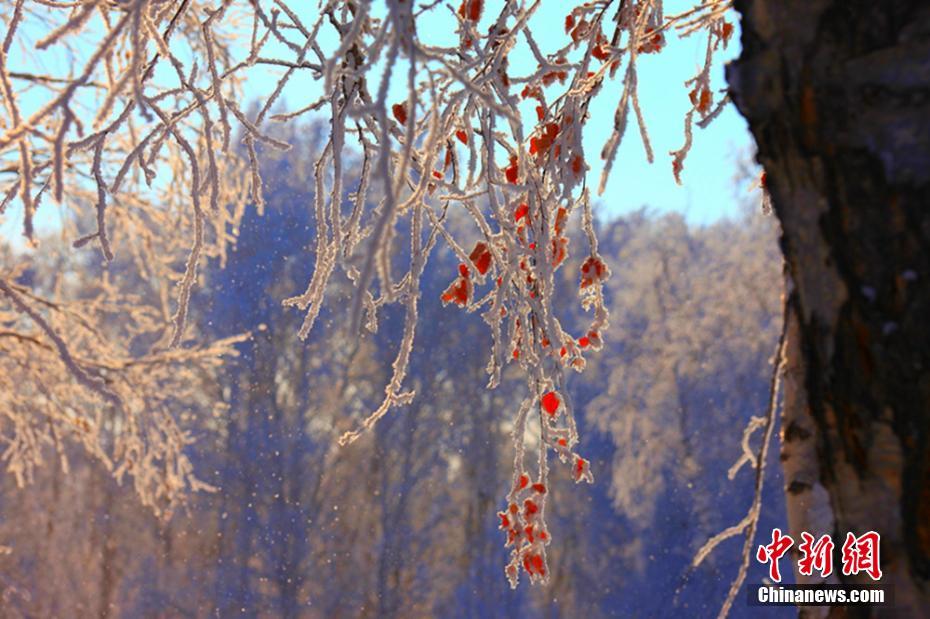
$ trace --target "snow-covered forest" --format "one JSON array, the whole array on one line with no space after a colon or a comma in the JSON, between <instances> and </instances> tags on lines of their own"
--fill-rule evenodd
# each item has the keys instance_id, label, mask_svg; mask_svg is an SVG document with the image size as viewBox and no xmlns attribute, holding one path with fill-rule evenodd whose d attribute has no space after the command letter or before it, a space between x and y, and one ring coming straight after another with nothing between
<instances>
[{"instance_id":1,"label":"snow-covered forest","mask_svg":"<svg viewBox=\"0 0 930 619\"><path fill-rule=\"evenodd\" d=\"M535 0L0 0L0 617L441 617L788 616L930 616L930 181L930 7L914 0L596 0L566 4ZM794 599L763 610L762 589L890 593L857 605Z\"/></svg>"},{"instance_id":2,"label":"snow-covered forest","mask_svg":"<svg viewBox=\"0 0 930 619\"><path fill-rule=\"evenodd\" d=\"M780 271L772 217L764 215L750 193L744 218L704 227L689 226L681 216L639 213L598 223L602 255L617 268L607 287L614 332L589 369L569 383L598 483L576 487L566 470L552 474L550 584L512 591L502 575L507 555L496 514L512 473L511 415L525 388L512 368L497 391L485 390L489 334L480 317L437 302L458 259L447 251L437 256L424 281L423 331L411 363L410 378L419 395L409 407L383 420L353 447L333 448L339 433L376 404L391 366L402 315L387 312L377 333L360 341L358 355L322 335L296 347L292 336L301 319L273 300L307 277L306 242L314 222L305 193L323 129L316 125L296 152L267 159L264 215L250 205L224 265L211 260L191 318L199 335L210 342L250 332L220 372L209 368L192 375L201 404L179 422L193 441L188 451L198 479L220 490L191 494L169 521L161 520L78 448L66 449L67 475L51 450L24 490L10 474L2 478L0 541L10 548L0 559L5 605L25 617L236 615L346 617L594 617L716 613L739 564L739 542L732 541L695 570L689 567L696 551L710 536L742 519L752 498L753 475L747 466L729 482L726 472L741 455L742 427L765 410L772 355L779 333ZM101 278L89 264L64 273L52 258L45 264L30 264L22 274L38 292L73 286L93 296ZM158 302L125 257L108 268L140 299L136 311ZM766 490L763 529L785 522L781 485L776 472ZM328 330L346 318L338 290L320 316ZM568 274L561 309L579 326L587 317L572 304Z\"/></svg>"}]
</instances>

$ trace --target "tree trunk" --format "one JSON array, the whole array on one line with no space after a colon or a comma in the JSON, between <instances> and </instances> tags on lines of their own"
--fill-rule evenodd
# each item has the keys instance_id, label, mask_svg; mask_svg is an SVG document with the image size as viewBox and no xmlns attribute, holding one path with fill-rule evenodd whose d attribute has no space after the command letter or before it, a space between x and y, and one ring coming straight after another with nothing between
<instances>
[{"instance_id":1,"label":"tree trunk","mask_svg":"<svg viewBox=\"0 0 930 619\"><path fill-rule=\"evenodd\" d=\"M848 530L858 535L873 529L881 534L882 583L894 585L895 614L918 616L930 614L930 452L927 445L930 404L930 5L923 0L736 0L743 21L743 54L727 71L734 98L754 134L773 205L783 229L781 243L795 286L806 403L812 418L820 484L826 489L834 518L834 540L841 546ZM871 582L868 576L838 576L843 582Z\"/></svg>"},{"instance_id":2,"label":"tree trunk","mask_svg":"<svg viewBox=\"0 0 930 619\"><path fill-rule=\"evenodd\" d=\"M809 407L805 387L806 368L803 356L797 294L793 290L787 293L787 310L786 342L784 366L781 445L780 459L783 469L789 535L795 540L801 540L801 532L807 532L819 539L823 534L834 535L835 521L830 503L830 496L821 481L820 466L817 447L817 429ZM802 584L837 583L836 573L825 579L817 573L807 577L799 572L800 553L797 544L791 548L795 583ZM800 616L806 619L826 616L827 607L801 607Z\"/></svg>"}]
</instances>

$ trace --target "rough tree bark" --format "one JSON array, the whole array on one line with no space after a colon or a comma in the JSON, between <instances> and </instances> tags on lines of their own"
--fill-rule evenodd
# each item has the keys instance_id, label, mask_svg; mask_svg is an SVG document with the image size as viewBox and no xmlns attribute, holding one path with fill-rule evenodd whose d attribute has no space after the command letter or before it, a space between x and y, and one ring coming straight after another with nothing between
<instances>
[{"instance_id":1,"label":"rough tree bark","mask_svg":"<svg viewBox=\"0 0 930 619\"><path fill-rule=\"evenodd\" d=\"M782 246L795 285L806 400L812 418L820 484L827 490L834 519L834 540L876 529L881 535L882 581L894 585L895 615L920 616L930 615L930 451L927 446L930 403L930 2L915 0L736 0L743 21L743 54L727 71L734 98L754 134L773 204L783 229ZM842 577L846 582L868 582L868 576ZM881 614L878 608L863 613Z\"/></svg>"},{"instance_id":2,"label":"rough tree bark","mask_svg":"<svg viewBox=\"0 0 930 619\"><path fill-rule=\"evenodd\" d=\"M805 388L806 367L803 358L797 293L793 290L787 293L787 317L781 424L781 446L780 457L783 469L789 536L800 541L802 532L807 532L817 537L835 532L835 521L828 492L821 481L820 464L818 456L816 424L812 416ZM793 569L796 583L803 584L838 583L836 573L825 579L817 573L807 577L799 572L800 551L797 544L791 548ZM826 616L828 609L823 606L801 607L799 616L807 619Z\"/></svg>"}]
</instances>

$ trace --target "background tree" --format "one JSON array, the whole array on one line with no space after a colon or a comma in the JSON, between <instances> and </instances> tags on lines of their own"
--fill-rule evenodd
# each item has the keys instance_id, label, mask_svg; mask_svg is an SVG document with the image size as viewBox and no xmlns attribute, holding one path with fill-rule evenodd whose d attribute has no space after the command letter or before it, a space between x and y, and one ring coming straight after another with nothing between
<instances>
[{"instance_id":1,"label":"background tree","mask_svg":"<svg viewBox=\"0 0 930 619\"><path fill-rule=\"evenodd\" d=\"M289 272L272 272L266 251L278 253L277 265L299 265L304 254L306 211L295 207L295 190L312 168L314 127L306 128L309 142L282 160L267 158L265 211L245 210L239 241L224 265L209 263L192 321L212 339L243 330L254 334L205 389L226 404L220 415L201 414L183 421L197 441L187 450L196 469L219 492L192 494L180 514L165 523L133 501L126 501L102 468L72 454L69 475L52 465L37 469L35 482L22 491L8 475L3 486L1 543L9 547L0 567L17 592L7 594L27 616L110 614L201 616L244 609L257 616L478 616L602 617L679 612L714 613L738 566L738 551L729 546L692 571L690 558L707 537L741 517L754 489L745 469L730 483L725 470L741 454L740 435L729 426L746 424L767 396L768 358L776 333L779 273L770 220L754 214L741 221L705 228L642 213L598 226L604 258L627 267L606 286L621 329L604 347L603 360L569 385L593 465L605 473L594 487L575 487L569 471L554 472L551 526L562 532L554 541L548 587L510 591L500 572L506 560L494 507L511 477L510 420L500 412L516 405L521 379L509 370L502 389L487 392L483 341L490 339L480 317L436 304L424 311L423 347L414 351L410 377L422 394L403 415L389 416L364 438L360 449L338 448L335 438L379 399L403 316L387 316L350 368L351 395L338 396L345 350L329 350L324 337L272 356L291 335L295 317L270 300L266 287L288 282ZM662 368L675 361L694 398L681 410L675 397L636 407L603 389L637 366L637 390L668 390ZM665 455L649 477L663 482L639 487L628 458L644 449L644 435L620 431L631 415L676 429L648 439L654 451ZM717 337L701 342L709 363L694 364L692 346L666 347L665 332L684 333L695 320L705 320ZM663 315L648 308L671 287L684 299L702 299ZM764 524L782 520L777 481L768 486ZM448 284L444 267L424 275L425 295L440 294ZM560 309L572 325L588 319L566 296ZM722 386L741 377L745 398L725 397ZM700 466L686 473L677 463L688 445ZM320 320L344 320L336 295ZM679 262L664 272L662 252L680 250ZM632 491L655 515L644 520L639 505L624 498ZM446 250L433 257L453 269L458 259ZM379 598L378 583L391 592ZM289 547L301 549L295 562Z\"/></svg>"}]
</instances>

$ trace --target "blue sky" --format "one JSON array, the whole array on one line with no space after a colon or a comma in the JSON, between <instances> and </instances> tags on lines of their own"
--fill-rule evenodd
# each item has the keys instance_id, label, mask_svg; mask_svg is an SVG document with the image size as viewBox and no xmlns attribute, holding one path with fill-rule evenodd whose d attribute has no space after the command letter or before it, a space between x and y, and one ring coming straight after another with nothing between
<instances>
[{"instance_id":1,"label":"blue sky","mask_svg":"<svg viewBox=\"0 0 930 619\"><path fill-rule=\"evenodd\" d=\"M754 152L754 145L746 123L731 103L707 129L694 128L694 146L686 162L681 187L673 181L669 152L682 146L684 139L684 118L691 105L684 82L692 77L702 68L706 49L706 35L698 33L682 40L672 33L662 54L641 56L638 64L640 98L655 156L655 163L648 165L637 126L631 118L606 190L601 198L603 213L608 216L618 215L647 206L655 212L681 212L693 223L706 224L726 216L736 216L749 187L734 185L737 160ZM597 188L601 172L599 154L612 128L614 111L620 96L620 76L608 82L591 107L591 117L586 126L585 149L589 166L588 187ZM543 53L552 51L566 41L563 25L565 16L573 4L549 0L543 2L529 24ZM418 34L428 43L448 46L456 26L450 10L440 7L421 17L417 24ZM317 84L296 79L284 90L283 97L286 109L298 109L321 94ZM739 31L737 27L728 48L718 53L712 75L714 89L725 87L724 64L739 55ZM247 96L263 99L272 90L283 70L270 68L260 72L250 81ZM522 39L509 56L511 76L525 75L537 68L535 62ZM406 85L404 73L396 69L390 100L406 100ZM673 15L695 6L695 0L665 0L665 15ZM497 0L488 0L479 31L486 32L496 11L492 10ZM282 46L269 45L270 55L286 52ZM528 125L535 122L532 105L527 104ZM313 17L306 8L301 16L311 23ZM324 50L336 42L323 40ZM730 20L735 22L737 14L732 10Z\"/></svg>"},{"instance_id":2,"label":"blue sky","mask_svg":"<svg viewBox=\"0 0 930 619\"><path fill-rule=\"evenodd\" d=\"M695 128L693 149L688 157L680 186L673 181L669 152L682 146L684 118L690 106L684 82L698 72L703 62L706 36L698 34L682 40L673 35L667 37L668 44L661 54L639 57L640 98L656 159L653 165L647 163L639 132L631 118L605 193L599 199L603 215L616 216L647 206L656 213L680 212L692 223L707 224L724 217L737 215L748 188L736 185L734 179L738 159L751 153L754 147L745 122L731 104L707 129ZM607 82L591 108L591 117L586 126L585 148L589 165L588 187L597 187L601 171L599 154L613 124L613 113L620 96L620 78ZM570 4L556 1L544 1L530 23L544 54L564 42L563 22ZM440 7L420 18L417 31L428 42L448 44L455 25L449 8ZM282 103L287 110L301 107L321 94L320 85L298 75L284 91ZM259 65L246 84L246 99L263 100L269 95L283 70ZM510 74L518 77L535 69L535 62L523 43L510 54ZM714 88L725 87L723 64L739 54L739 33L737 29L728 49L719 54L713 73ZM17 241L21 230L21 210L13 205L0 220L0 235ZM37 225L40 230L54 228L62 208L45 199L38 214ZM693 6L693 0L665 0L665 13L670 15ZM391 99L406 99L405 80L401 75L391 89ZM293 55L280 45L268 44L264 55L289 58ZM307 2L300 12L307 23L312 22L315 3ZM62 51L43 57L43 62L62 62ZM489 0L484 21L489 21L495 0ZM320 39L324 49L332 47L334 40ZM488 26L482 22L478 30L486 31Z\"/></svg>"}]
</instances>

